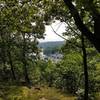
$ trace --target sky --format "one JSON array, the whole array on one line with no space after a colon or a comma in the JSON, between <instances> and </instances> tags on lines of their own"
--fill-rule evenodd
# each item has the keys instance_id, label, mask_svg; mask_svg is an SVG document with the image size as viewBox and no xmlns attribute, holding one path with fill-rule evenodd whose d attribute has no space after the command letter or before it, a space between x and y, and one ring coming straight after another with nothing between
<instances>
[{"instance_id":1,"label":"sky","mask_svg":"<svg viewBox=\"0 0 100 100\"><path fill-rule=\"evenodd\" d=\"M55 21L55 23L51 24L51 26L50 25L47 25L45 26L46 28L45 28L45 33L44 34L47 34L45 35L45 39L40 39L39 42L49 42L49 41L63 41L64 39L63 39L55 34L54 30L56 31L56 33L62 35L63 32L65 32L66 29L66 26L64 22L60 22L60 21ZM52 28L54 28L52 29ZM53 29L55 29L53 30ZM52 27L51 26L52 26Z\"/></svg>"}]
</instances>

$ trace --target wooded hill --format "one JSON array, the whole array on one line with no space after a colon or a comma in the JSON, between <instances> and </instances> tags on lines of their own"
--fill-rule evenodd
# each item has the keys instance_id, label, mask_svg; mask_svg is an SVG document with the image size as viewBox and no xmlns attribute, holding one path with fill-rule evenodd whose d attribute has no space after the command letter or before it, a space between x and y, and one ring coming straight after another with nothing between
<instances>
[{"instance_id":1,"label":"wooded hill","mask_svg":"<svg viewBox=\"0 0 100 100\"><path fill-rule=\"evenodd\" d=\"M38 47L39 46L41 48L43 48L44 54L48 55L49 54L53 53L58 52L61 47L65 44L65 41L52 41L50 42L43 42L39 43Z\"/></svg>"}]
</instances>

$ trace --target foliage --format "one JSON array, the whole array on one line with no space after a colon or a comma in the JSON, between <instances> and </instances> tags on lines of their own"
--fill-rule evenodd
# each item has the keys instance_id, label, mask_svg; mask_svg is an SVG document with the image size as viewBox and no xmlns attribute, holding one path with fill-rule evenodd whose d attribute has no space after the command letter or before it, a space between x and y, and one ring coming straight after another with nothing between
<instances>
[{"instance_id":1,"label":"foliage","mask_svg":"<svg viewBox=\"0 0 100 100\"><path fill-rule=\"evenodd\" d=\"M30 63L34 63L33 60L34 59L35 61L37 55L39 51L37 46L38 42L37 39L39 38L43 38L43 34L45 29L43 22L43 19L40 13L38 16L39 11L38 4L37 6L36 1L31 1L27 0L23 1L17 0L1 0L0 3L0 12L1 10L0 19L1 26L0 37L0 66L2 73L2 79L4 80L8 79L17 80L24 80L29 83L28 68L30 64ZM10 72L10 76L9 74ZM6 74L6 78L5 76Z\"/></svg>"},{"instance_id":2,"label":"foliage","mask_svg":"<svg viewBox=\"0 0 100 100\"><path fill-rule=\"evenodd\" d=\"M30 89L26 87L20 87L12 86L8 88L9 89L5 91L4 89L3 92L4 90L3 94L4 92L3 96L4 94L3 98L1 95L2 99L2 100L6 100L4 99L9 100L16 100L14 99L19 100L40 100L44 99L49 100L67 100L65 99L70 100L74 100L76 97L73 96L69 94L70 95L63 95L63 93L61 92L58 91L60 90L53 88L45 87L41 87L41 90L38 90L34 89L34 87L31 89Z\"/></svg>"},{"instance_id":3,"label":"foliage","mask_svg":"<svg viewBox=\"0 0 100 100\"><path fill-rule=\"evenodd\" d=\"M82 48L81 41L81 33L85 35L90 41L89 43L85 37L85 42L87 54L87 59L89 78L89 93L91 94L96 92L100 93L100 55L94 48L90 43L91 41L99 52L100 48L99 43L100 38L98 34L100 23L100 19L99 21L100 16L99 12L100 4L99 0L92 0L94 1L88 0L89 1L83 0L80 3L80 0L65 0L68 4L66 4L68 7L66 8L65 4L60 0L0 0L0 42L0 85L8 83L7 85L13 85L11 84L22 85L36 85L54 87L61 89L61 90L76 94L77 90L84 89L84 79L82 57L82 52L80 48ZM64 57L61 61L56 64L50 60L46 61L40 60L39 55L40 50L38 47L38 39L44 38L45 24L50 25L54 20L59 20L63 23L67 24L66 29L64 36L68 35L68 38L65 45L62 49ZM0 95L6 100L22 99L26 99L30 97L30 100L34 97L36 100L43 96L47 99L54 100L63 100L62 97L66 100L66 97L62 96L63 95L59 96L60 94L52 88L47 88L42 91L33 91L25 87L19 87L7 87L0 92ZM55 44L52 50L47 47L52 53L59 51L59 48L55 48ZM73 7L75 12L74 13L70 7L69 8L70 3ZM7 93L7 97L5 96ZM2 93L5 92L5 94Z\"/></svg>"}]
</instances>

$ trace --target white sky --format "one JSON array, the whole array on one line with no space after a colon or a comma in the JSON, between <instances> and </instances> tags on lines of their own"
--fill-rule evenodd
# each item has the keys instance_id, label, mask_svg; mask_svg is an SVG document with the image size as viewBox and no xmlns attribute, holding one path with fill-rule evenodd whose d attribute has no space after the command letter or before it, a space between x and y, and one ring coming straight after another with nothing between
<instances>
[{"instance_id":1,"label":"white sky","mask_svg":"<svg viewBox=\"0 0 100 100\"><path fill-rule=\"evenodd\" d=\"M62 35L63 31L64 33L66 29L65 23L64 22L56 21L55 23L51 24L51 26L49 25L44 26L46 27L45 33L43 34L46 34L45 39L41 39L38 41L42 42L53 41L63 41L63 39L55 34L53 30L54 29L58 34ZM51 28L52 25L53 29Z\"/></svg>"}]
</instances>

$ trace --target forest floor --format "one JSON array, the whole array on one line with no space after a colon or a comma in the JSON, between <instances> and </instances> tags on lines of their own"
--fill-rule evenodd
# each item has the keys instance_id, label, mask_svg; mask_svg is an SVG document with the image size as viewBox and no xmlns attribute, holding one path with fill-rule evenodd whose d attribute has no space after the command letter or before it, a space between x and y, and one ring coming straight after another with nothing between
<instances>
[{"instance_id":1,"label":"forest floor","mask_svg":"<svg viewBox=\"0 0 100 100\"><path fill-rule=\"evenodd\" d=\"M10 86L12 87L7 87L0 89L0 100L75 100L76 97L69 94L62 93L60 90L54 88L48 87L34 88L34 87L30 89L28 87L22 86Z\"/></svg>"},{"instance_id":2,"label":"forest floor","mask_svg":"<svg viewBox=\"0 0 100 100\"><path fill-rule=\"evenodd\" d=\"M40 87L42 88L38 87L35 87L29 88L25 86L3 86L1 87L0 85L0 100L75 100L77 97L70 94L61 92L61 90L55 88L49 87ZM100 93L98 93L96 94L97 98L96 100L100 100Z\"/></svg>"}]
</instances>

